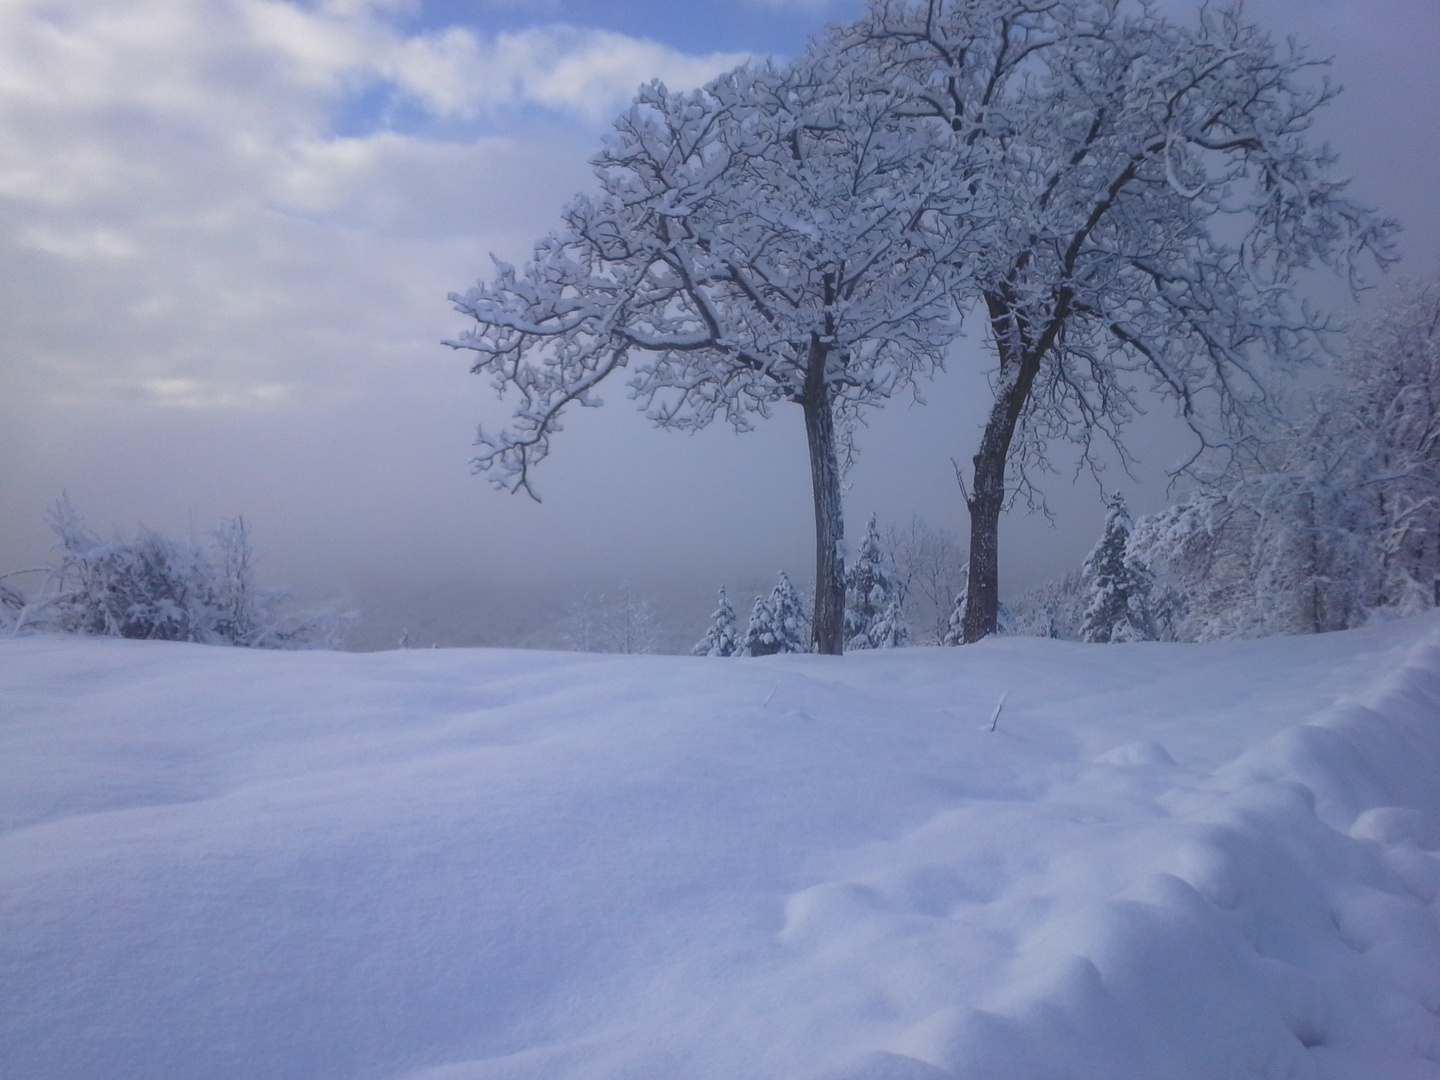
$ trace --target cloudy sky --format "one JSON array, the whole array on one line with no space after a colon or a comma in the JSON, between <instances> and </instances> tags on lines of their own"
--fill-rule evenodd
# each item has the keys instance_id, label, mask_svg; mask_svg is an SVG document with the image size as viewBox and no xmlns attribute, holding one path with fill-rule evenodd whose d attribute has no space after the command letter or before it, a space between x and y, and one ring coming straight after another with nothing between
<instances>
[{"instance_id":1,"label":"cloudy sky","mask_svg":"<svg viewBox=\"0 0 1440 1080\"><path fill-rule=\"evenodd\" d=\"M804 577L812 557L807 475L799 410L746 437L713 430L694 437L650 432L617 389L607 408L573 417L540 478L543 505L500 494L467 469L475 423L504 415L463 357L437 344L462 328L444 297L488 273L489 253L518 260L589 178L586 162L606 124L644 79L692 86L752 55L792 55L823 21L855 13L850 0L646 0L8 0L0 6L0 569L45 559L44 511L63 490L97 527L147 525L179 535L237 513L251 521L266 578L315 592L441 589L449 583L568 589L621 581L736 580L786 567ZM1402 221L1403 274L1434 273L1440 253L1440 5L1431 0L1255 0L1252 16L1331 55L1346 92L1322 123L1359 195ZM960 529L964 523L949 459L973 453L980 354L972 341L924 408L897 402L873 419L850 495L852 531L869 511ZM1017 524L1011 583L1062 569L1090 544L1100 521L1092 485L1075 497L1056 482L1061 528Z\"/></svg>"}]
</instances>

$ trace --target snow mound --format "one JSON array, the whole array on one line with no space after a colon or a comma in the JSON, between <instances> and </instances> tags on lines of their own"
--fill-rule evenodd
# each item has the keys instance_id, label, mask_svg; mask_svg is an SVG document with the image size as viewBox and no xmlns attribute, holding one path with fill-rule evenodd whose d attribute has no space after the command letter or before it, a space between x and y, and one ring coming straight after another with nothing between
<instances>
[{"instance_id":1,"label":"snow mound","mask_svg":"<svg viewBox=\"0 0 1440 1080\"><path fill-rule=\"evenodd\" d=\"M1007 638L965 648L743 659L624 657L490 650L284 654L111 640L33 638L0 640L0 1070L11 1079L541 1080L1008 1080L1440 1077L1440 622L1424 616L1340 635L1205 645L1087 645Z\"/></svg>"}]
</instances>

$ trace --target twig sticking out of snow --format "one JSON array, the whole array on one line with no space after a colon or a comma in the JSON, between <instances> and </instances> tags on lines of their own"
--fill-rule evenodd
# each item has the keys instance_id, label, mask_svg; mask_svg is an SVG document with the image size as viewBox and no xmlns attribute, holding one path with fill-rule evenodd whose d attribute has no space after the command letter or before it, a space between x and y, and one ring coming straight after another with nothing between
<instances>
[{"instance_id":1,"label":"twig sticking out of snow","mask_svg":"<svg viewBox=\"0 0 1440 1080\"><path fill-rule=\"evenodd\" d=\"M778 679L775 685L767 696L761 707L767 707L775 695L779 687L780 683Z\"/></svg>"},{"instance_id":2,"label":"twig sticking out of snow","mask_svg":"<svg viewBox=\"0 0 1440 1080\"><path fill-rule=\"evenodd\" d=\"M1009 692L1007 691L1001 694L999 699L992 714L989 730L993 732L997 729L998 721Z\"/></svg>"}]
</instances>

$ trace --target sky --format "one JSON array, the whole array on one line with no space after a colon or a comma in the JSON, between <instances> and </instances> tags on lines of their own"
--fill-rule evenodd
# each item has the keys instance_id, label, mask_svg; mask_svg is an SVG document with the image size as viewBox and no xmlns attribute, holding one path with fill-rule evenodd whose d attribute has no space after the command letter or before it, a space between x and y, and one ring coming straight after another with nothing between
<instances>
[{"instance_id":1,"label":"sky","mask_svg":"<svg viewBox=\"0 0 1440 1080\"><path fill-rule=\"evenodd\" d=\"M750 56L792 56L825 21L855 15L855 2L742 0L666 3L464 0L9 0L0 7L0 571L43 562L50 554L44 514L63 491L100 532L142 523L166 533L199 535L221 517L244 515L252 527L263 579L317 594L459 597L464 589L545 595L630 581L643 590L756 579L783 568L803 579L813 564L809 481L798 409L743 437L718 429L691 436L653 432L616 388L605 408L572 415L538 481L543 504L499 493L468 469L475 425L507 414L462 355L440 345L464 326L445 298L489 274L490 254L518 261L589 178L587 159L638 83L658 77L674 88L695 85ZM1403 222L1401 274L1429 275L1440 257L1440 67L1440 7L1431 0L1257 0L1248 10L1262 24L1331 56L1345 93L1320 122L1358 196ZM852 535L870 513L964 531L966 523L950 461L973 454L984 395L984 350L973 331L923 407L900 400L872 416L846 498ZM1074 566L1098 534L1102 512L1094 482L1058 475L1050 486L1057 524L1016 515L1007 523L1002 582L1013 589ZM1143 481L1154 480L1177 453L1158 420L1139 433ZM1141 511L1165 503L1163 486L1149 481L1133 491Z\"/></svg>"}]
</instances>

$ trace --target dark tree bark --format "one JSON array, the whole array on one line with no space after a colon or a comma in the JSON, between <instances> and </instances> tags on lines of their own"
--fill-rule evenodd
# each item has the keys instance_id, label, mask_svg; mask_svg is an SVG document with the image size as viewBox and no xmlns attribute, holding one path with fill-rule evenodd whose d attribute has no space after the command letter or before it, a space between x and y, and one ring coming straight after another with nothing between
<instances>
[{"instance_id":1,"label":"dark tree bark","mask_svg":"<svg viewBox=\"0 0 1440 1080\"><path fill-rule=\"evenodd\" d=\"M844 618L845 596L843 550L843 521L840 472L836 447L830 388L825 376L828 347L815 338L810 345L802 406L804 413L811 469L816 535L816 566L812 640L816 653L841 656L844 646Z\"/></svg>"},{"instance_id":2,"label":"dark tree bark","mask_svg":"<svg viewBox=\"0 0 1440 1080\"><path fill-rule=\"evenodd\" d=\"M996 632L998 621L998 527L1005 500L1006 466L1011 444L1045 354L1049 351L1068 312L1069 297L1062 293L1043 332L1032 342L1027 328L1004 293L987 291L985 299L999 358L1002 387L994 402L982 436L980 449L973 458L974 468L972 490L966 501L971 523L968 587L962 630L964 644L976 642Z\"/></svg>"}]
</instances>

